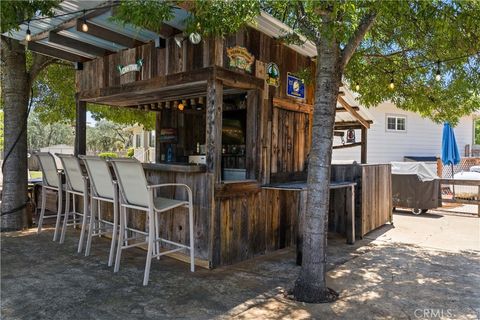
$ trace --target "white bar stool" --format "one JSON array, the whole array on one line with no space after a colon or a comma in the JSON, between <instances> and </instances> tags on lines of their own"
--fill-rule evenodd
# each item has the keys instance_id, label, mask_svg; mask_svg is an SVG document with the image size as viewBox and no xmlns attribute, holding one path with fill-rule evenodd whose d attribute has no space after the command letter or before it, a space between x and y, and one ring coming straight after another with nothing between
<instances>
[{"instance_id":1,"label":"white bar stool","mask_svg":"<svg viewBox=\"0 0 480 320\"><path fill-rule=\"evenodd\" d=\"M114 168L120 191L120 224L119 237L114 272L118 272L120 263L122 250L133 247L147 244L147 254L143 284L144 286L148 285L151 262L152 257L158 257L170 253L187 249L190 254L190 268L193 273L195 269L194 260L194 247L193 212L192 191L187 185L183 184L172 183L155 185L148 185L143 168L141 163L134 159L109 159ZM159 237L159 224L157 215L178 207L186 207L189 211L189 246L168 240ZM146 221L146 225L148 222L148 228L147 232L132 229L127 227L126 214L127 208L135 209L147 212ZM154 193L156 189L163 187L170 187L172 186L181 187L187 190L188 200L179 200L160 197L155 197ZM126 230L134 231L138 234L145 236L145 241L131 244L126 243L124 236ZM160 252L160 242L175 246L177 248Z\"/></svg>"},{"instance_id":2,"label":"white bar stool","mask_svg":"<svg viewBox=\"0 0 480 320\"><path fill-rule=\"evenodd\" d=\"M52 154L45 152L37 152L33 154L38 160L42 174L42 186L41 209L38 224L37 234L41 233L44 218L49 218L56 217L55 231L54 232L53 241L56 241L58 232L60 231L60 221L62 214L63 199L62 182L62 176L61 171L58 170L55 160ZM57 215L49 215L45 216L46 198L46 193L47 189L57 191L58 195Z\"/></svg>"},{"instance_id":3,"label":"white bar stool","mask_svg":"<svg viewBox=\"0 0 480 320\"><path fill-rule=\"evenodd\" d=\"M112 235L108 262L108 266L112 267L118 233L118 190L116 181L113 180L110 169L107 162L103 159L99 157L87 156L78 156L84 161L90 181L91 209L91 215L85 252L85 256L89 256L91 247L92 237L97 235L99 236L107 233L106 229L111 228ZM114 204L113 205L113 222L101 218L101 215L97 205L102 201ZM82 225L83 230L85 226Z\"/></svg>"}]
</instances>

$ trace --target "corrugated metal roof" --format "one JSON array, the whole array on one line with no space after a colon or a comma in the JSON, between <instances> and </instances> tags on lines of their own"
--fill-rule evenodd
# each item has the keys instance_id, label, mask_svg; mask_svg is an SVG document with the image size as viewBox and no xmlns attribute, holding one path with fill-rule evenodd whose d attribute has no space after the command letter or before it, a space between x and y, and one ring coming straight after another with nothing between
<instances>
[{"instance_id":1,"label":"corrugated metal roof","mask_svg":"<svg viewBox=\"0 0 480 320\"><path fill-rule=\"evenodd\" d=\"M68 22L83 17L83 10L89 10L95 8L101 8L109 5L113 2L101 0L68 0L60 2L59 7L54 10L55 15L68 14L64 16L31 21L29 26L33 39L40 34L55 30ZM121 24L110 20L111 16L111 10L99 15L88 19L89 22L142 42L148 42L161 36L157 33L128 24ZM61 35L105 49L110 51L117 52L126 48L120 44L102 39L91 35L87 33L77 31L76 26L55 31ZM256 23L250 25L274 38L280 37L293 31L292 29L278 20L264 12L256 18ZM179 30L185 30L185 20L189 14L186 10L176 8L174 14L174 18L170 21L164 23ZM79 51L74 49L49 42L47 38L36 41L47 46L59 49L85 57L90 59L95 57L91 53ZM301 54L311 57L316 56L316 49L312 42L305 40L305 45L287 45ZM8 33L4 33L5 36L24 41L26 34L27 22L21 24L19 30L14 30Z\"/></svg>"}]
</instances>

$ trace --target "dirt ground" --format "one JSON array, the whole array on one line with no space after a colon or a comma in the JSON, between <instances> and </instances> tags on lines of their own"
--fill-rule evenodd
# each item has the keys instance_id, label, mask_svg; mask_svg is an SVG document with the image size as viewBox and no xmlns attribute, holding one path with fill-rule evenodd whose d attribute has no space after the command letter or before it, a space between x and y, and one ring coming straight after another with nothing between
<instances>
[{"instance_id":1,"label":"dirt ground","mask_svg":"<svg viewBox=\"0 0 480 320\"><path fill-rule=\"evenodd\" d=\"M245 262L213 270L198 269L196 273L189 273L187 264L167 258L153 261L149 287L141 287L145 257L143 251L133 249L125 252L119 274L115 274L106 265L109 243L103 239L94 239L91 257L76 254L77 231L70 231L63 246L51 241L52 229L38 235L34 232L4 233L1 240L1 319L254 319L479 319L480 312L480 219L473 215L444 212L435 212L422 216L414 216L406 212L396 212L394 216L394 226L388 225L358 241L353 246L345 244L345 239L334 237L329 240L329 263L328 284L340 294L339 300L330 304L307 304L295 302L285 297L285 293L292 285L299 271L293 250L286 249Z\"/></svg>"}]
</instances>

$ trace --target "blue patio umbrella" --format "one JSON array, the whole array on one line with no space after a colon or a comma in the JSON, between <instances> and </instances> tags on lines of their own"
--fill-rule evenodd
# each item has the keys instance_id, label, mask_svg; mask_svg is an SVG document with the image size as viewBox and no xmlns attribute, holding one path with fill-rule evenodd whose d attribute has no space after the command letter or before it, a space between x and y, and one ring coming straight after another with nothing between
<instances>
[{"instance_id":1,"label":"blue patio umbrella","mask_svg":"<svg viewBox=\"0 0 480 320\"><path fill-rule=\"evenodd\" d=\"M454 170L453 166L460 162L460 156L457 145L454 132L452 128L448 122L444 123L442 142L442 163L445 165L451 165L452 179L454 179ZM453 183L453 195L455 198L455 186Z\"/></svg>"}]
</instances>

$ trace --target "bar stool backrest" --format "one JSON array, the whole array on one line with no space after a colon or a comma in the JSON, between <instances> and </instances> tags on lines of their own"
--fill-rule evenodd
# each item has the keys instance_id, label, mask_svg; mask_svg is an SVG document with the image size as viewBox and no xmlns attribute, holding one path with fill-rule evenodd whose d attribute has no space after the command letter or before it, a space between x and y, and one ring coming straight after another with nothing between
<instances>
[{"instance_id":1,"label":"bar stool backrest","mask_svg":"<svg viewBox=\"0 0 480 320\"><path fill-rule=\"evenodd\" d=\"M84 189L84 184L82 171L80 165L79 159L73 155L65 154L60 154L56 153L56 156L60 158L61 161L64 168L67 184L71 190L83 193Z\"/></svg>"},{"instance_id":2,"label":"bar stool backrest","mask_svg":"<svg viewBox=\"0 0 480 320\"><path fill-rule=\"evenodd\" d=\"M113 180L112 175L110 169L106 160L100 157L86 156L80 155L79 158L83 160L87 169L88 174L90 182L93 188L93 191L96 196L113 200L114 196L114 191Z\"/></svg>"},{"instance_id":3,"label":"bar stool backrest","mask_svg":"<svg viewBox=\"0 0 480 320\"><path fill-rule=\"evenodd\" d=\"M58 179L58 169L55 162L55 159L51 153L47 152L37 152L33 155L37 157L42 173L42 179L44 184L51 187L58 188L59 184Z\"/></svg>"},{"instance_id":4,"label":"bar stool backrest","mask_svg":"<svg viewBox=\"0 0 480 320\"><path fill-rule=\"evenodd\" d=\"M147 182L142 164L138 160L134 159L119 158L117 159L109 159L113 166L123 199L127 204L149 208L149 199L147 187Z\"/></svg>"}]
</instances>

